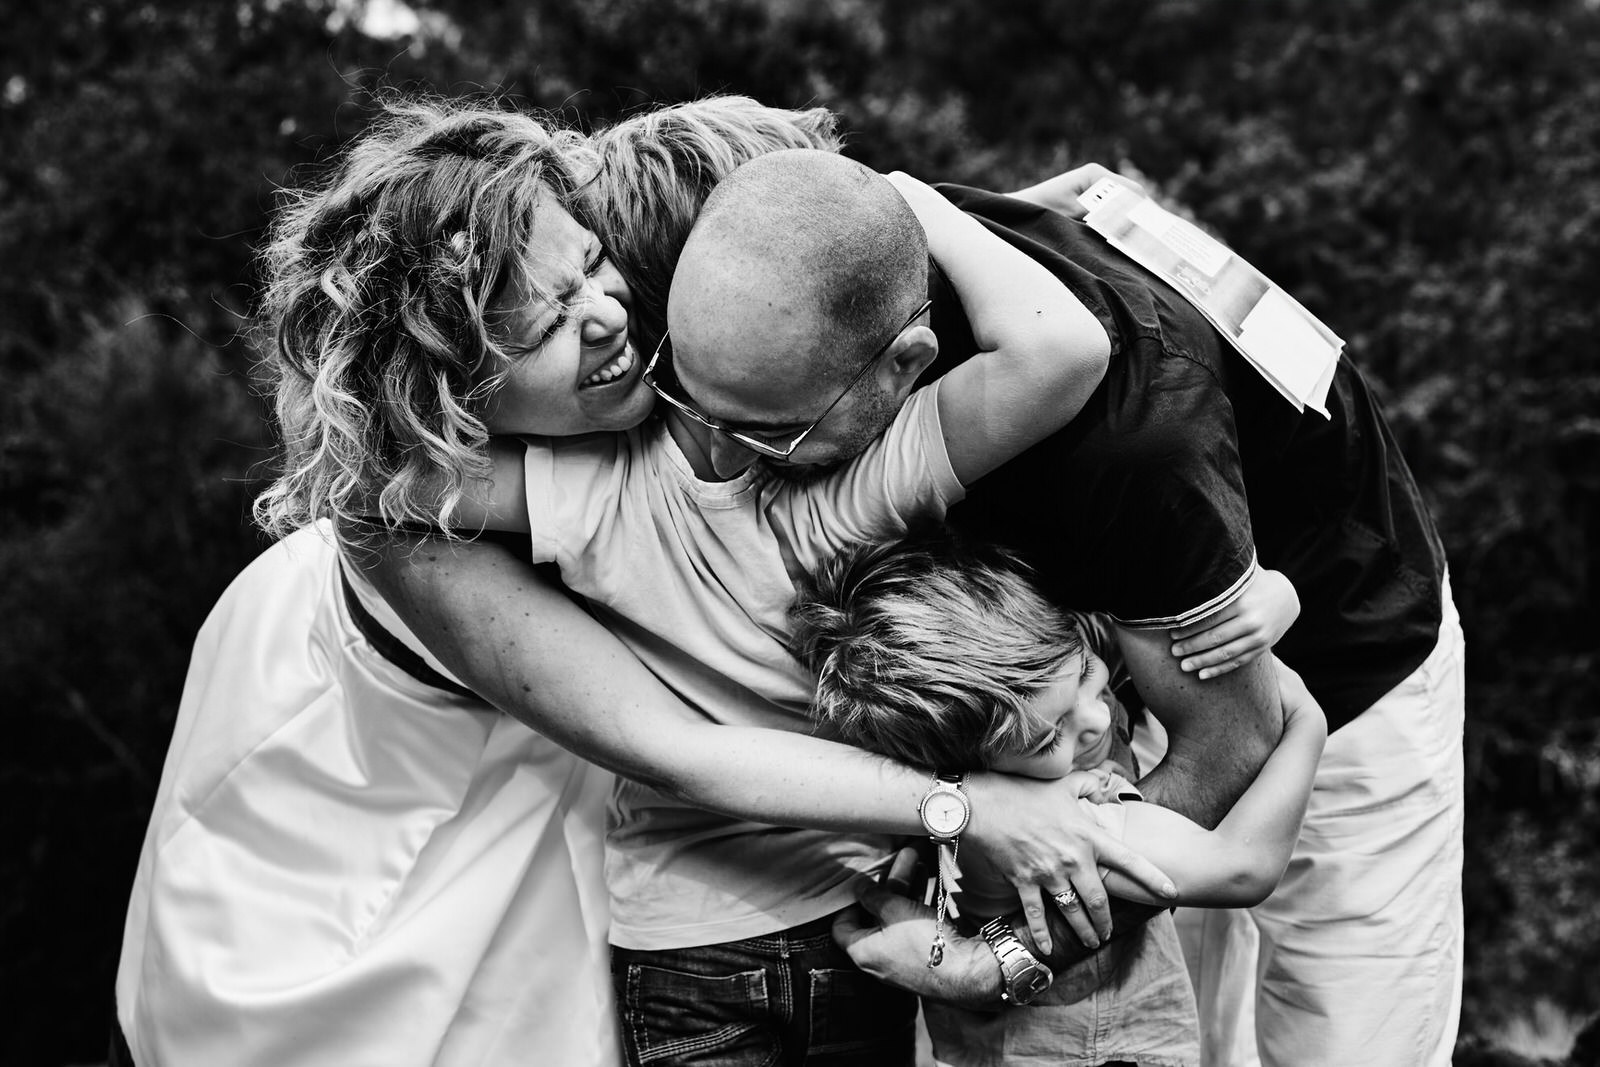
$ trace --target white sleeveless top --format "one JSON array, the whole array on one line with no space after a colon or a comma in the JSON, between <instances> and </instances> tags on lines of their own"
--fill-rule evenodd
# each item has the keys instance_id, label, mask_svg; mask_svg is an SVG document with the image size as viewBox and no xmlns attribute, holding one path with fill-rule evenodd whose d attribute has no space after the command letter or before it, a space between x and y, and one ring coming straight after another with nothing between
<instances>
[{"instance_id":1,"label":"white sleeveless top","mask_svg":"<svg viewBox=\"0 0 1600 1067\"><path fill-rule=\"evenodd\" d=\"M354 626L341 591L338 552L325 526L288 536L251 564L222 596L198 637L129 905L116 990L118 1018L137 1064L247 1067L552 1063L613 1067L619 1061L606 958L607 915L600 834L609 777L485 704L423 684L378 654ZM386 629L421 650L380 598L352 573L359 598Z\"/></svg>"}]
</instances>

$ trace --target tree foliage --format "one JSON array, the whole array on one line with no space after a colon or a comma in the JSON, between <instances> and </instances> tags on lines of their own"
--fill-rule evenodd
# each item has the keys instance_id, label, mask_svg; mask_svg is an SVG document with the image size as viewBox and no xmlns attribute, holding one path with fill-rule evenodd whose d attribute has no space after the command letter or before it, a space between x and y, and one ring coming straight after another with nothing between
<instances>
[{"instance_id":1,"label":"tree foliage","mask_svg":"<svg viewBox=\"0 0 1600 1067\"><path fill-rule=\"evenodd\" d=\"M1600 9L1590 0L996 0L545 0L538 4L419 0L408 36L385 37L371 18L394 5L284 0L201 6L172 0L66 0L44 7L11 4L0 95L0 375L0 610L9 742L1 759L0 994L19 1009L0 1044L4 1062L85 1061L100 1053L125 898L195 630L218 592L262 543L245 521L271 442L250 378L251 261L276 189L362 127L384 86L498 92L578 125L598 125L645 103L734 90L784 105L825 104L840 112L859 159L928 176L1007 188L1086 158L1124 167L1191 212L1332 324L1381 386L1396 432L1440 519L1469 639L1468 1030L1487 1030L1542 997L1580 1015L1600 1009L1589 975L1599 963L1600 740L1596 582L1600 580L1600 286Z\"/></svg>"}]
</instances>

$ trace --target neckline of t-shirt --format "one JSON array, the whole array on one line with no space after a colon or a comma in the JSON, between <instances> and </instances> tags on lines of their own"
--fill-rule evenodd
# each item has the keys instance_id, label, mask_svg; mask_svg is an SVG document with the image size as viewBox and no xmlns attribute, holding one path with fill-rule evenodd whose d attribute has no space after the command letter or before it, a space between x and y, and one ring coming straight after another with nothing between
<instances>
[{"instance_id":1,"label":"neckline of t-shirt","mask_svg":"<svg viewBox=\"0 0 1600 1067\"><path fill-rule=\"evenodd\" d=\"M768 480L770 474L759 461L735 477L724 481L710 481L700 478L672 435L667 420L663 417L655 428L657 445L676 475L681 487L703 505L734 506L740 504L745 496L758 489Z\"/></svg>"}]
</instances>

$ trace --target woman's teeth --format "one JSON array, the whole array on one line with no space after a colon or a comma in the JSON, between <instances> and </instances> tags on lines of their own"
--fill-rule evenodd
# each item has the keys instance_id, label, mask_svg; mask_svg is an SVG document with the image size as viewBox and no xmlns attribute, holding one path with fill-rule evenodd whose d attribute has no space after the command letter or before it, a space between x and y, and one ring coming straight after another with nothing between
<instances>
[{"instance_id":1,"label":"woman's teeth","mask_svg":"<svg viewBox=\"0 0 1600 1067\"><path fill-rule=\"evenodd\" d=\"M605 384L615 380L628 372L634 366L635 358L631 345L626 345L615 358L599 368L580 382L580 388L595 385Z\"/></svg>"}]
</instances>

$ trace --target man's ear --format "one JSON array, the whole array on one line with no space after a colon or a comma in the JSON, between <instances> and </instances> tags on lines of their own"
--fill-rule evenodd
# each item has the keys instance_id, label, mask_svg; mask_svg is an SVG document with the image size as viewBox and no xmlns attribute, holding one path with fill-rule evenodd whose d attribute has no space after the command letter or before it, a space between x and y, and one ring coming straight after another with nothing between
<instances>
[{"instance_id":1,"label":"man's ear","mask_svg":"<svg viewBox=\"0 0 1600 1067\"><path fill-rule=\"evenodd\" d=\"M915 324L903 331L889 346L880 364L880 383L889 391L900 396L908 395L924 371L933 363L938 353L938 340L930 327Z\"/></svg>"}]
</instances>

